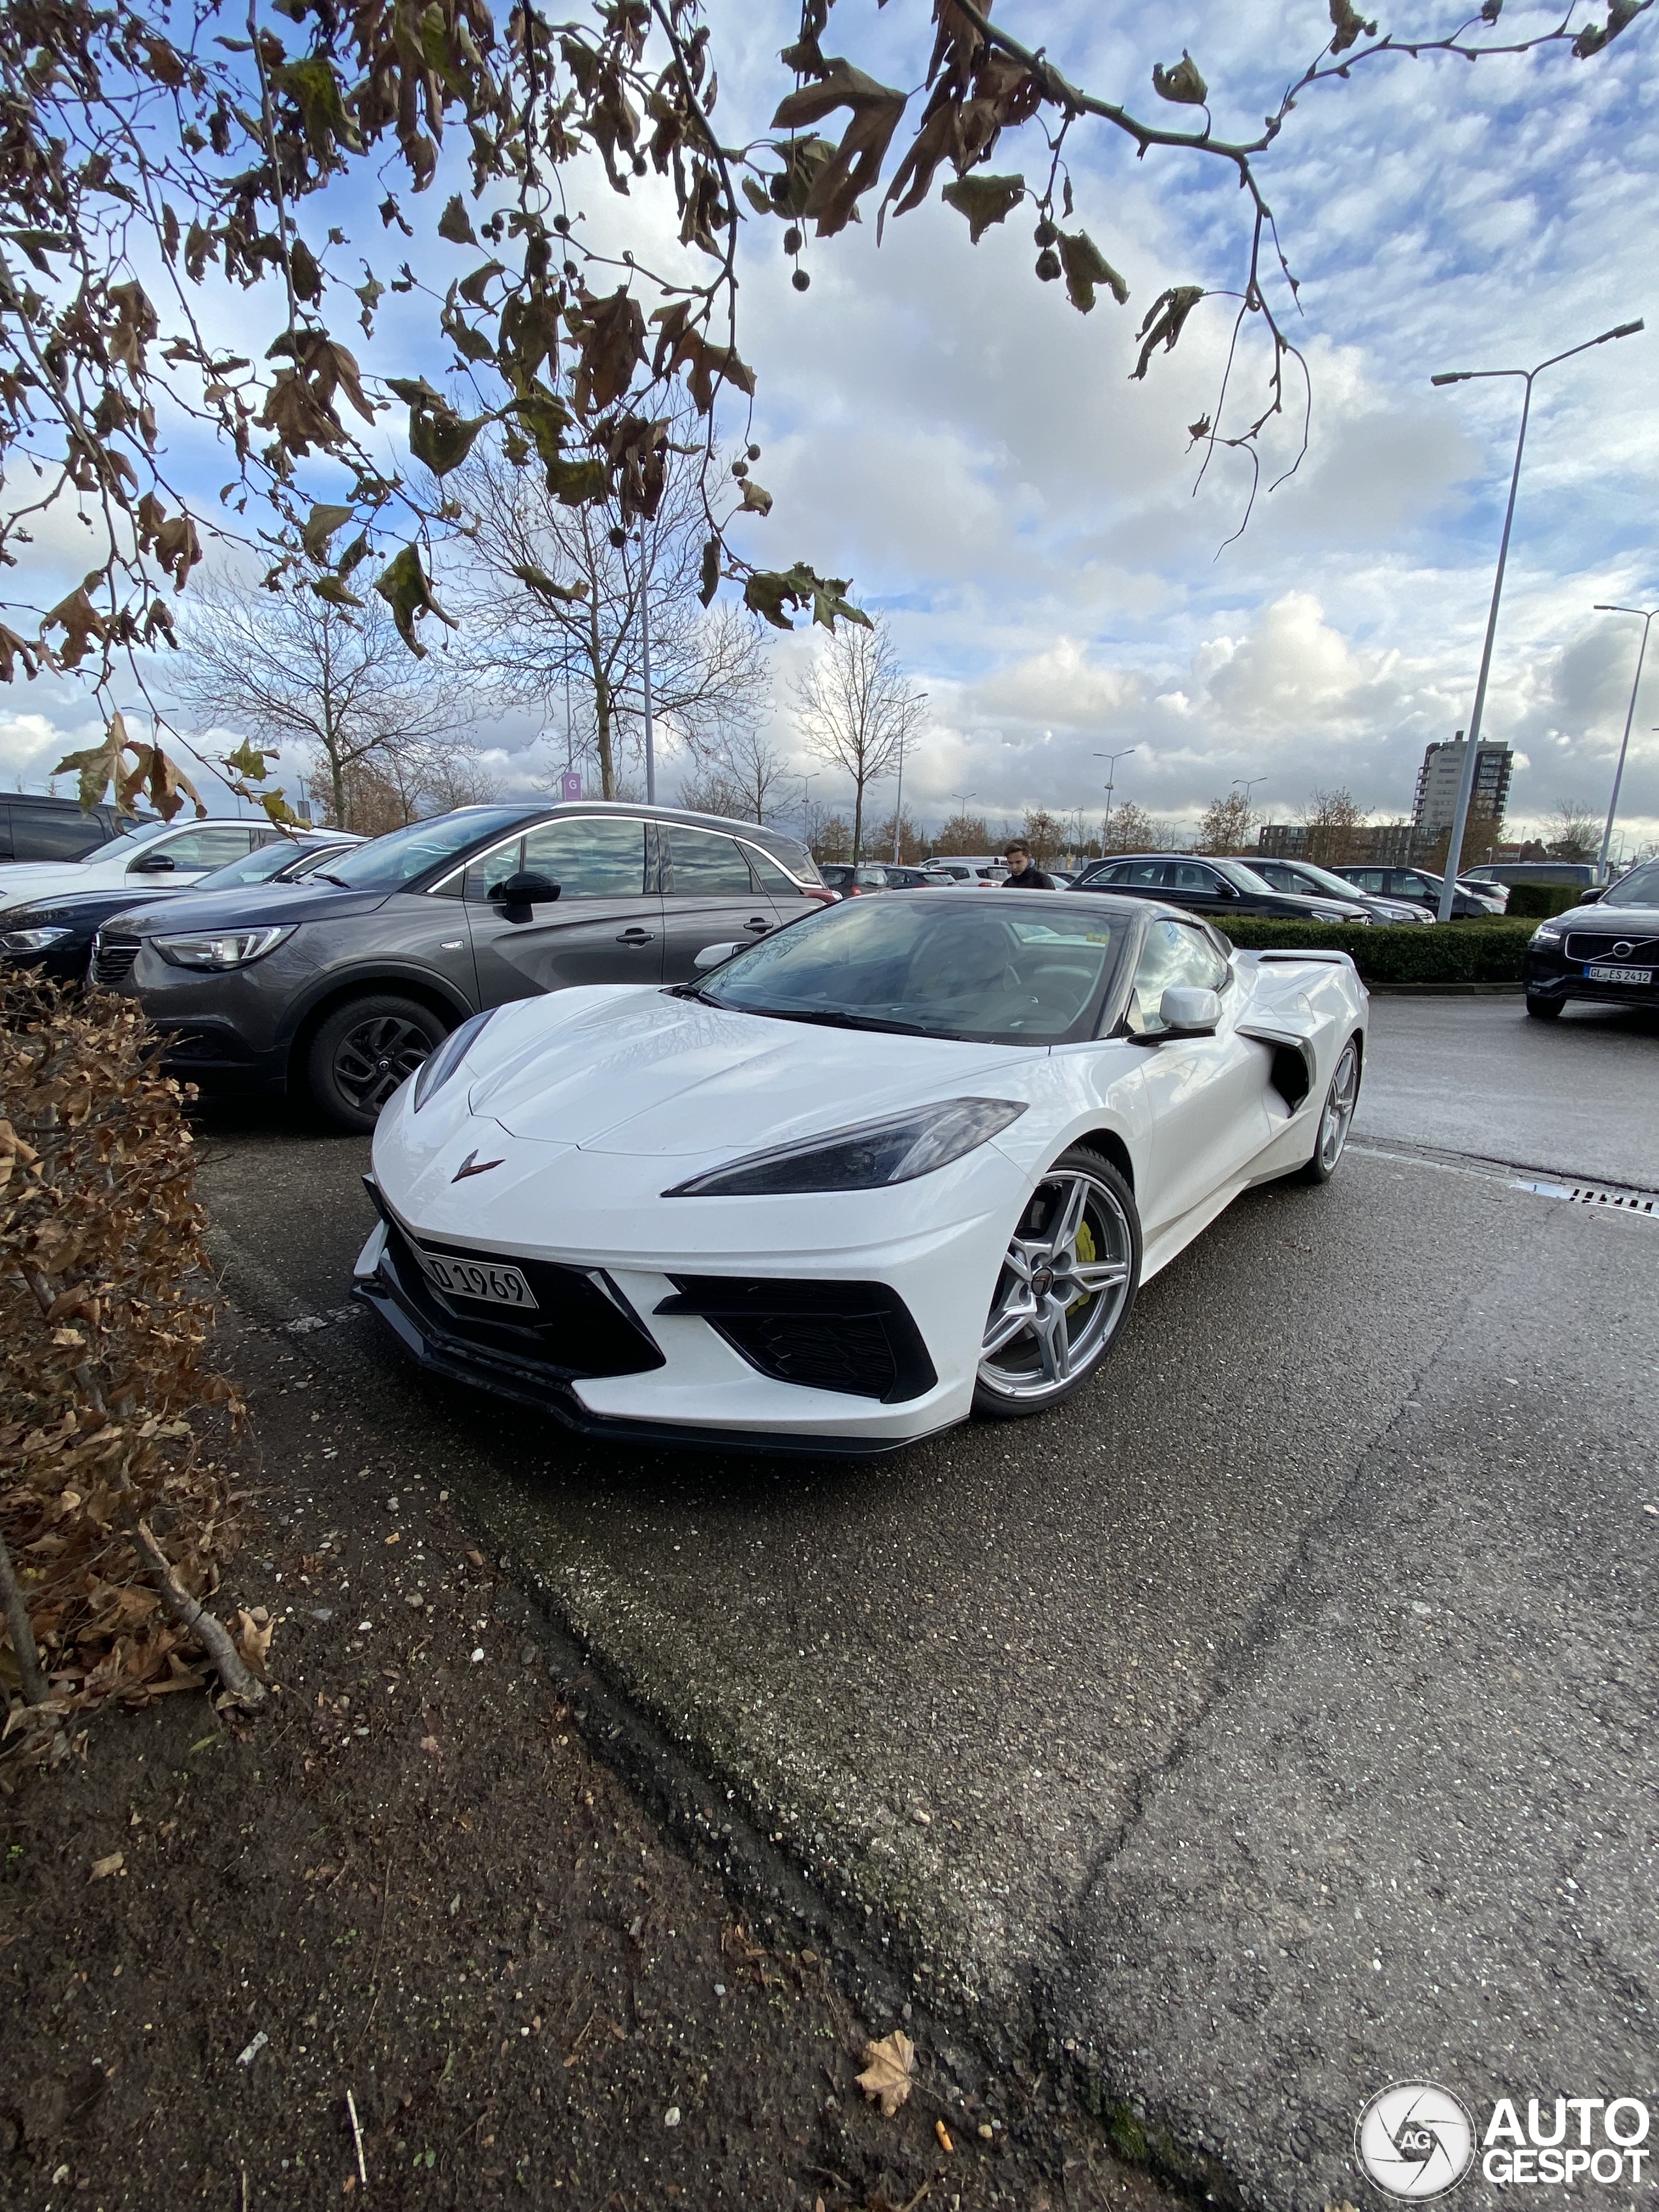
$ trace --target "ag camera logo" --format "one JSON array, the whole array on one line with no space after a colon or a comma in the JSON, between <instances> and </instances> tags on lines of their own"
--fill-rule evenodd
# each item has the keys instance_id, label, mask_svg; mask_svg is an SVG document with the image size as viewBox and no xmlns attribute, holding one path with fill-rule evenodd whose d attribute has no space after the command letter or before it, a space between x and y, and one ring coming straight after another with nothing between
<instances>
[{"instance_id":1,"label":"ag camera logo","mask_svg":"<svg viewBox=\"0 0 1659 2212\"><path fill-rule=\"evenodd\" d=\"M1380 2189L1402 2201L1427 2201L1444 2194L1462 2180L1474 2160L1476 2142L1474 2124L1468 2108L1451 2091L1431 2082L1395 2082L1374 2095L1362 2109L1355 2130L1355 2154L1367 2177Z\"/></svg>"}]
</instances>

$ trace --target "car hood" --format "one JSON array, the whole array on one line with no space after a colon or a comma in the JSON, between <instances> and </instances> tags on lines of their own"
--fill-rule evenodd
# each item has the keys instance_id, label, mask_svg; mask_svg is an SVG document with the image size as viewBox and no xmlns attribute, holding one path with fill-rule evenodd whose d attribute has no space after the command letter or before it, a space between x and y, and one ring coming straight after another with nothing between
<instances>
[{"instance_id":1,"label":"car hood","mask_svg":"<svg viewBox=\"0 0 1659 2212\"><path fill-rule=\"evenodd\" d=\"M88 887L85 862L10 863L0 867L0 907L9 907L26 901L33 905L44 896L72 891L78 887Z\"/></svg>"},{"instance_id":2,"label":"car hood","mask_svg":"<svg viewBox=\"0 0 1659 2212\"><path fill-rule=\"evenodd\" d=\"M55 924L85 924L134 906L144 904L166 893L126 888L64 890L33 896L4 910L9 928Z\"/></svg>"},{"instance_id":3,"label":"car hood","mask_svg":"<svg viewBox=\"0 0 1659 2212\"><path fill-rule=\"evenodd\" d=\"M138 934L179 934L210 929L253 928L272 924L292 924L313 919L335 919L378 909L392 894L382 890L354 890L308 880L295 884L275 884L168 898L162 912L147 909L135 917L134 928Z\"/></svg>"},{"instance_id":4,"label":"car hood","mask_svg":"<svg viewBox=\"0 0 1659 2212\"><path fill-rule=\"evenodd\" d=\"M737 1147L750 1149L865 1121L911 1105L989 1089L1047 1051L832 1028L719 1009L650 986L567 993L510 1010L485 1032L483 1052L470 1056L471 1114L492 1118L517 1137L613 1153L690 1156Z\"/></svg>"},{"instance_id":5,"label":"car hood","mask_svg":"<svg viewBox=\"0 0 1659 2212\"><path fill-rule=\"evenodd\" d=\"M1638 941L1659 934L1659 906L1631 907L1612 906L1599 902L1589 905L1577 907L1549 918L1551 926L1565 930L1591 931Z\"/></svg>"}]
</instances>

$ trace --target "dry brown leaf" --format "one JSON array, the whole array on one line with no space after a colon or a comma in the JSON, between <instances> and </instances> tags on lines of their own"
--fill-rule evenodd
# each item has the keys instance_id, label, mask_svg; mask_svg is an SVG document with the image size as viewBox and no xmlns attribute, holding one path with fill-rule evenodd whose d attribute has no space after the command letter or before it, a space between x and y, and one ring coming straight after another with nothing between
<instances>
[{"instance_id":1,"label":"dry brown leaf","mask_svg":"<svg viewBox=\"0 0 1659 2212\"><path fill-rule=\"evenodd\" d=\"M95 1881L106 1879L121 1873L124 1867L124 1853L118 1850L105 1856L91 1863L89 1879Z\"/></svg>"},{"instance_id":2,"label":"dry brown leaf","mask_svg":"<svg viewBox=\"0 0 1659 2212\"><path fill-rule=\"evenodd\" d=\"M245 1662L258 1673L264 1673L266 1656L275 1631L276 1623L268 1614L262 1623L257 1616L266 1610L260 1607L252 1613L245 1608L238 1608L236 1641Z\"/></svg>"},{"instance_id":3,"label":"dry brown leaf","mask_svg":"<svg viewBox=\"0 0 1659 2212\"><path fill-rule=\"evenodd\" d=\"M896 2029L887 2038L866 2043L864 2050L865 2070L855 2078L867 2097L879 2103L884 2117L892 2118L907 2100L913 2086L915 2049L902 2030Z\"/></svg>"}]
</instances>

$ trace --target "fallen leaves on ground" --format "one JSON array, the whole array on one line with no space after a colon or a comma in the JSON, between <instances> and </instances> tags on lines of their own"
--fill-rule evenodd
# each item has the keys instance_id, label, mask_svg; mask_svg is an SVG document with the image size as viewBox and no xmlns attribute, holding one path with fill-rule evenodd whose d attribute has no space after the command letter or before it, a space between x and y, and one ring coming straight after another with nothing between
<instances>
[{"instance_id":1,"label":"fallen leaves on ground","mask_svg":"<svg viewBox=\"0 0 1659 2212\"><path fill-rule=\"evenodd\" d=\"M892 2118L907 2100L913 2086L915 2063L914 2045L902 2031L896 2028L887 2038L866 2043L864 2050L865 2070L855 2078L867 2097L879 2103L884 2117Z\"/></svg>"},{"instance_id":2,"label":"fallen leaves on ground","mask_svg":"<svg viewBox=\"0 0 1659 2212\"><path fill-rule=\"evenodd\" d=\"M124 1866L124 1853L119 1850L93 1862L90 1868L90 1879L95 1881L108 1878L121 1872Z\"/></svg>"}]
</instances>

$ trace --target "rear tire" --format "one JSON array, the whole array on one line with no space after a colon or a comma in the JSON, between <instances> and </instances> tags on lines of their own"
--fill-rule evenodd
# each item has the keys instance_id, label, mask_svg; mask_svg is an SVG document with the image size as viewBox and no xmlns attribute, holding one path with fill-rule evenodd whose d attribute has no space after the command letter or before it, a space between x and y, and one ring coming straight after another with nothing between
<instances>
[{"instance_id":1,"label":"rear tire","mask_svg":"<svg viewBox=\"0 0 1659 2212\"><path fill-rule=\"evenodd\" d=\"M378 994L353 1000L337 1008L321 1023L309 1049L307 1069L309 1094L320 1113L336 1127L360 1134L372 1131L387 1100L446 1036L449 1025L426 1004L397 994Z\"/></svg>"},{"instance_id":2,"label":"rear tire","mask_svg":"<svg viewBox=\"0 0 1659 2212\"><path fill-rule=\"evenodd\" d=\"M1559 999L1537 997L1528 994L1525 1000L1526 1013L1534 1019L1552 1020L1559 1018L1563 1011L1564 1001Z\"/></svg>"},{"instance_id":3,"label":"rear tire","mask_svg":"<svg viewBox=\"0 0 1659 2212\"><path fill-rule=\"evenodd\" d=\"M1351 1037L1338 1059L1320 1118L1315 1149L1311 1158L1299 1172L1299 1180L1320 1186L1332 1179L1342 1155L1357 1104L1360 1076L1359 1045L1357 1037Z\"/></svg>"},{"instance_id":4,"label":"rear tire","mask_svg":"<svg viewBox=\"0 0 1659 2212\"><path fill-rule=\"evenodd\" d=\"M978 1419L1012 1419L1044 1412L1063 1401L1098 1369L1126 1325L1138 1289L1142 1256L1141 1231L1133 1192L1119 1170L1085 1146L1069 1146L1045 1173L1015 1225L988 1316L972 1409Z\"/></svg>"}]
</instances>

